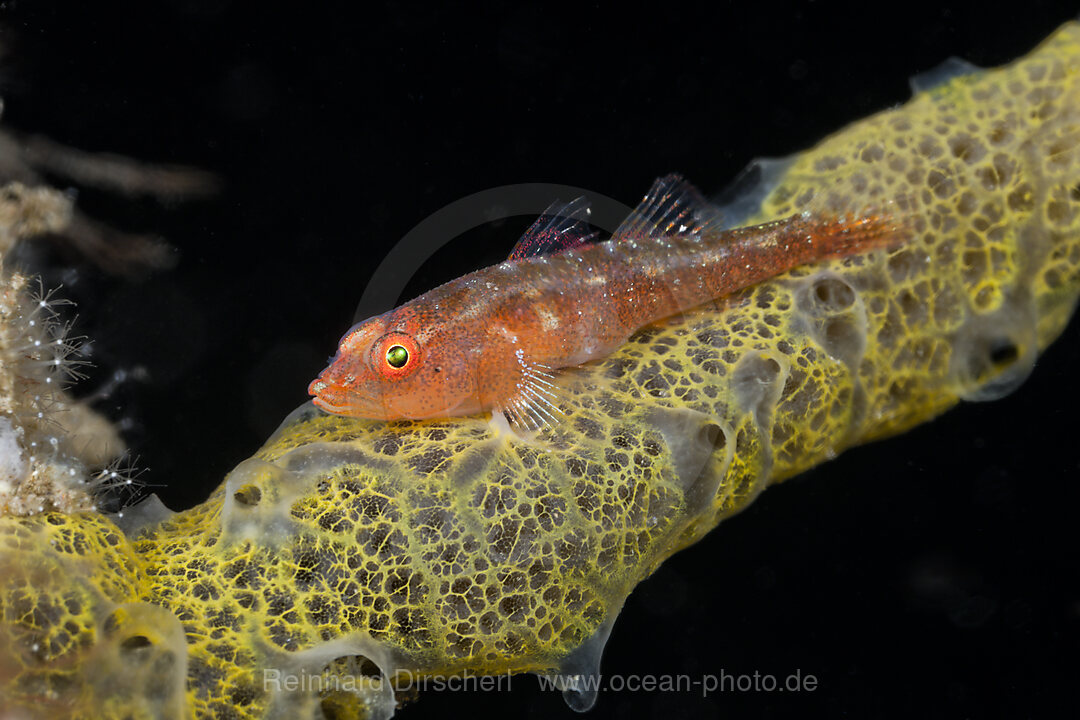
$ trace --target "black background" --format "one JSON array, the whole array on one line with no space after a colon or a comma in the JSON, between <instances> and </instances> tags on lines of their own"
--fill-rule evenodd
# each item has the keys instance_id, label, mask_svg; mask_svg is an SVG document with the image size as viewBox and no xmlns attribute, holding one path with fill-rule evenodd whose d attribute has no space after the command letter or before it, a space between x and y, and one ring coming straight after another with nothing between
<instances>
[{"instance_id":1,"label":"black background","mask_svg":"<svg viewBox=\"0 0 1080 720\"><path fill-rule=\"evenodd\" d=\"M178 267L132 283L82 269L38 268L80 302L80 329L95 339L91 390L118 368L145 368L149 380L125 384L100 408L125 424L127 437L158 494L174 509L197 503L292 410L346 328L371 272L394 242L430 214L466 194L514 182L550 182L581 186L633 205L655 176L678 170L710 193L719 190L754 157L789 155L858 118L908 99L907 78L956 54L985 67L1018 58L1077 11L1050 3L884 3L876 11L823 3L712 3L706 11L663 2L652 6L508 7L483 15L403 4L282 5L200 0L124 3L0 2L4 50L0 81L5 123L76 147L211 169L226 183L216 200L180 206L117 199L92 189L80 189L81 208L126 230L163 232L179 249ZM763 495L752 507L667 563L630 597L606 648L605 673L811 673L819 683L813 693L603 693L591 717L1030 717L1049 717L1060 704L1075 708L1080 609L1075 518L1080 501L1075 435L1080 399L1073 374L1080 365L1080 339L1074 322L1017 394L996 403L966 405L901 437L857 449ZM532 677L517 677L511 693L427 693L400 718L510 713L524 717L569 717L558 695L539 692ZM410 295L503 257L528 218L470 232L430 260L410 285Z\"/></svg>"}]
</instances>

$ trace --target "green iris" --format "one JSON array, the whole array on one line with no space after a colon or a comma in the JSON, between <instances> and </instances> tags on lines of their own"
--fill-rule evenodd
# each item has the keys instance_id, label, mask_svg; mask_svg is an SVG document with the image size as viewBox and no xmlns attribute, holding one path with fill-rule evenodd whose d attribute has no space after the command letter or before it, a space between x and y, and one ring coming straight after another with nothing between
<instances>
[{"instance_id":1,"label":"green iris","mask_svg":"<svg viewBox=\"0 0 1080 720\"><path fill-rule=\"evenodd\" d=\"M387 350L386 357L387 362L391 367L399 369L405 366L409 359L409 354L406 348L400 345L394 345Z\"/></svg>"}]
</instances>

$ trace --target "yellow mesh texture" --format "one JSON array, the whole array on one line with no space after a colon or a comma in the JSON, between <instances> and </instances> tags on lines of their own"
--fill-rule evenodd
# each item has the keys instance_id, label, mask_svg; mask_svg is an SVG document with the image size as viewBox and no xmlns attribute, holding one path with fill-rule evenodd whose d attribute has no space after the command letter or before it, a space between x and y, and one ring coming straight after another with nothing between
<instances>
[{"instance_id":1,"label":"yellow mesh texture","mask_svg":"<svg viewBox=\"0 0 1080 720\"><path fill-rule=\"evenodd\" d=\"M19 718L184 718L189 713L185 684L187 653L182 628L170 610L140 600L148 587L141 573L142 562L123 533L104 517L91 513L72 515L49 513L23 518L0 518L0 695L5 709L17 708Z\"/></svg>"},{"instance_id":2,"label":"yellow mesh texture","mask_svg":"<svg viewBox=\"0 0 1080 720\"><path fill-rule=\"evenodd\" d=\"M894 433L931 418L964 397L989 398L1009 391L1024 378L1036 354L1064 329L1080 287L1080 154L1080 25L1071 22L1025 59L1003 69L953 79L898 108L857 123L793 159L754 219L782 218L812 200L850 208L893 202L915 233L902 248L796 270L708 307L642 331L611 357L563 377L567 421L533 443L506 439L479 418L386 425L299 411L205 503L149 530L130 547L104 542L117 534L106 521L86 515L4 522L0 563L18 566L26 596L10 589L3 597L4 687L65 670L70 685L57 691L78 714L111 696L96 717L121 717L121 705L139 715L146 673L115 684L126 653L169 655L175 646L174 616L187 636L187 709L198 717L365 717L389 712L386 690L278 692L265 686L263 669L368 677L372 660L385 675L401 670L490 673L566 668L612 620L629 591L667 557L748 504L766 484L800 472L853 444ZM81 582L74 587L62 576L72 557L51 544L51 518L96 549L81 559ZM56 644L56 655L34 656L26 646L43 640ZM114 686L97 686L103 672ZM28 704L39 688L21 694Z\"/></svg>"}]
</instances>

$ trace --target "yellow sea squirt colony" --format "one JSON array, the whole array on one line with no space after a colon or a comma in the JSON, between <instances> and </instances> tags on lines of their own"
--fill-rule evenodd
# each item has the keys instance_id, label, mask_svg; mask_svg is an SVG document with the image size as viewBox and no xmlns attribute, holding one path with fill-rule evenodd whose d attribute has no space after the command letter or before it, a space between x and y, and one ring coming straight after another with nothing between
<instances>
[{"instance_id":1,"label":"yellow sea squirt colony","mask_svg":"<svg viewBox=\"0 0 1080 720\"><path fill-rule=\"evenodd\" d=\"M496 433L482 417L387 424L326 415L305 405L202 505L155 522L147 505L143 528L128 535L95 512L0 518L0 609L0 696L30 717L387 717L395 709L391 686L374 680L404 670L430 673L532 671L593 672L612 622L629 592L664 560L749 503L764 487L804 470L853 444L903 431L964 399L992 399L1018 386L1036 357L1067 325L1080 285L1080 24L1069 23L1026 58L1004 68L935 78L907 104L854 124L785 163L762 166L765 181L747 223L788 217L815 196L847 208L877 199L906 198L915 233L903 247L799 268L709 306L645 329L608 357L565 377L566 420L528 444ZM355 679L291 691L264 684L265 672ZM586 709L594 697L568 686L567 701Z\"/></svg>"}]
</instances>

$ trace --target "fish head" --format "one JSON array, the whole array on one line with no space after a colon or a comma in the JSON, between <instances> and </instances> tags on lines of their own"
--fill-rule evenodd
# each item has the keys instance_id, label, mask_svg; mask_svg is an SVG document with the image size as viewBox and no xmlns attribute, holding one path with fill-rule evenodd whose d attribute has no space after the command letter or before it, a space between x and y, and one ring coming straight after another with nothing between
<instances>
[{"instance_id":1,"label":"fish head","mask_svg":"<svg viewBox=\"0 0 1080 720\"><path fill-rule=\"evenodd\" d=\"M475 391L470 390L464 363L447 352L447 332L439 332L438 324L426 324L422 313L400 309L357 324L342 337L337 352L327 367L308 387L316 405L329 413L380 420L417 419L454 416L476 412Z\"/></svg>"}]
</instances>

